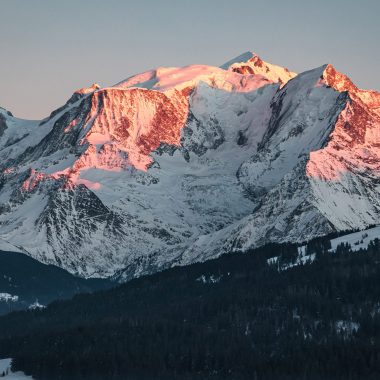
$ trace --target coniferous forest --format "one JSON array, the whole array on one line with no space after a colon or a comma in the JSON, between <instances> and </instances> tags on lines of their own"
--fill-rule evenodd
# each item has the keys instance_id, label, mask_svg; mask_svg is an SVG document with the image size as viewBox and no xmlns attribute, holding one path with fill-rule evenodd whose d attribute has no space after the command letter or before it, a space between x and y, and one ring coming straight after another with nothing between
<instances>
[{"instance_id":1,"label":"coniferous forest","mask_svg":"<svg viewBox=\"0 0 380 380\"><path fill-rule=\"evenodd\" d=\"M308 254L315 254L315 261L297 265L297 247L293 245L272 245L243 254L230 254L215 260L182 268L173 268L154 275L137 279L113 289L86 295L78 295L69 301L56 301L44 310L16 312L0 318L0 357L12 357L14 370L22 370L39 380L72 379L153 379L320 380L375 380L380 376L380 242L376 239L366 248L353 253L349 245L340 245L335 253L328 252L330 242L327 238L313 241L306 249Z\"/></svg>"},{"instance_id":2,"label":"coniferous forest","mask_svg":"<svg viewBox=\"0 0 380 380\"><path fill-rule=\"evenodd\" d=\"M75 276L64 270L56 266L43 264L22 253L12 252L0 251L0 286L1 292L7 292L10 294L17 294L18 300L15 302L0 302L0 315L8 313L11 310L21 310L26 309L37 300L41 305L45 305L57 299L67 299L72 297L78 293L89 293L98 290L114 287L114 283L107 279L85 279Z\"/></svg>"}]
</instances>

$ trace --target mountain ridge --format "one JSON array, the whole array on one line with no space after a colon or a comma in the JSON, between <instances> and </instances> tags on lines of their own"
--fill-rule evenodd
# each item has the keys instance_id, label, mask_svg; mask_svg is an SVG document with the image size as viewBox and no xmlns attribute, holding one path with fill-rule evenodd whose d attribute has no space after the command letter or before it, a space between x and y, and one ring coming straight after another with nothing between
<instances>
[{"instance_id":1,"label":"mountain ridge","mask_svg":"<svg viewBox=\"0 0 380 380\"><path fill-rule=\"evenodd\" d=\"M126 279L180 264L187 264L218 256L223 252L242 251L272 242L303 241L335 231L362 228L375 224L380 211L380 198L376 187L379 175L378 127L380 123L380 93L358 89L351 80L329 64L298 74L266 62L253 53L246 53L219 67L195 65L178 68L160 68L130 77L112 87L101 88L98 84L76 91L67 103L40 122L22 121L3 112L3 132L0 138L1 177L0 202L0 234L13 245L20 246L33 257L45 263L55 264L83 277L107 277L124 270Z\"/></svg>"}]
</instances>

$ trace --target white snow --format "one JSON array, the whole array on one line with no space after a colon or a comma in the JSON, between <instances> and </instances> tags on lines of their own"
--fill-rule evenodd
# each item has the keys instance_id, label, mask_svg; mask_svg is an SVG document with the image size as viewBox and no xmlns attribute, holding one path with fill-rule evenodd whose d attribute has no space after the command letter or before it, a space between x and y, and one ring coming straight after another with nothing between
<instances>
[{"instance_id":1,"label":"white snow","mask_svg":"<svg viewBox=\"0 0 380 380\"><path fill-rule=\"evenodd\" d=\"M222 89L226 91L235 91L246 92L251 91L269 83L279 83L284 84L289 80L295 77L297 74L279 66L262 61L256 54L250 52L246 52L221 66L220 68L212 66L202 65L193 65L182 67L162 67L139 74L133 76L115 85L116 88L131 88L136 87L166 92L174 89L181 90L188 88L192 88L203 82L212 87ZM251 67L255 73L250 75L235 72L231 69L238 67L239 65L243 65Z\"/></svg>"},{"instance_id":2,"label":"white snow","mask_svg":"<svg viewBox=\"0 0 380 380\"><path fill-rule=\"evenodd\" d=\"M223 276L224 275L208 275L210 276L205 275L201 275L200 277L195 280L204 284L217 283L219 283L221 280Z\"/></svg>"},{"instance_id":3,"label":"white snow","mask_svg":"<svg viewBox=\"0 0 380 380\"><path fill-rule=\"evenodd\" d=\"M193 65L179 68L161 68L131 77L115 85L115 88L121 88L125 89L135 87L156 90L162 92L172 91L174 89L179 90L183 90L187 88L193 88L202 82L216 88L222 89L229 92L233 91L246 92L251 91L270 83L275 83L279 80L274 81L268 79L263 75L254 75L244 76L238 73L228 72L217 67L202 65ZM147 81L145 80L151 78Z\"/></svg>"},{"instance_id":4,"label":"white snow","mask_svg":"<svg viewBox=\"0 0 380 380\"><path fill-rule=\"evenodd\" d=\"M323 72L324 66L298 75L293 81L289 82L282 92L278 92L274 100L282 104L281 111L278 116L279 124L270 140L270 151L264 152L263 157L257 157L243 164L243 182L247 187L258 186L267 190L271 189L281 181L287 173L291 172L297 165L301 161L312 151L319 149L331 132L331 126L326 125L326 118L330 116L331 110L335 105L340 94L325 87L314 87ZM339 112L338 108L335 113Z\"/></svg>"},{"instance_id":5,"label":"white snow","mask_svg":"<svg viewBox=\"0 0 380 380\"><path fill-rule=\"evenodd\" d=\"M37 299L36 301L27 308L30 310L35 310L42 309L46 308L46 306L42 304L39 303Z\"/></svg>"},{"instance_id":6,"label":"white snow","mask_svg":"<svg viewBox=\"0 0 380 380\"><path fill-rule=\"evenodd\" d=\"M12 244L5 240L0 237L0 251L15 252L23 253L26 252L22 249Z\"/></svg>"},{"instance_id":7,"label":"white snow","mask_svg":"<svg viewBox=\"0 0 380 380\"><path fill-rule=\"evenodd\" d=\"M376 226L376 227L361 231L345 235L331 240L331 251L336 251L338 245L348 243L353 251L358 251L359 249L363 249L367 248L370 242L375 239L380 239L380 226Z\"/></svg>"},{"instance_id":8,"label":"white snow","mask_svg":"<svg viewBox=\"0 0 380 380\"><path fill-rule=\"evenodd\" d=\"M26 188L31 190L21 204L15 204L11 212L0 216L2 237L13 244L21 246L31 255L44 262L55 263L55 252L65 251L64 267L72 272L74 263L76 272L87 276L98 275L112 275L115 271L135 262L140 255L154 252L155 265L159 266L167 260L174 261L185 245L202 234L207 234L223 227L251 212L253 205L240 189L236 176L239 165L252 155L263 135L270 116L270 102L278 88L277 84L264 86L249 92L230 91L214 88L201 81L190 98L190 110L199 122L190 123L193 132L189 143L205 147L205 153L199 156L190 150L188 163L178 149L173 155L152 153L147 159L158 164L147 171L141 170L131 156L132 145L125 145L127 140L113 141L110 134L117 125L115 121L116 116L122 120L124 104L129 104L135 118L136 127L130 128L130 136L136 141L143 135L148 133L158 102L149 100L151 95L146 89L141 94L123 90L129 96L119 101L120 90L112 89L109 94L116 97L115 104L110 104L98 120L92 115L92 126L82 141L92 144L79 159L65 150L57 151L54 156L45 157L33 162L33 168L36 172L25 183ZM48 198L43 191L32 192L41 171L47 176L69 175L76 184L86 184L109 209L130 220L123 229L123 236L114 239L107 236L106 223L98 223L96 231L89 231L86 218L79 218L75 209L69 209L69 218L56 228L57 237L48 243L44 226L35 231L38 219L48 202ZM72 230L80 230L85 238L79 251L72 240ZM13 182L0 193L0 201L7 202L12 194ZM212 145L214 129L223 135L223 143L214 149ZM168 242L156 235L164 228L171 235ZM237 141L240 132L245 134L245 144L238 146ZM128 151L128 159L133 166L127 164L119 152ZM176 93L171 93L170 101L177 102ZM115 113L108 120L110 110ZM241 74L226 73L235 77ZM219 72L226 74L222 69L215 69ZM53 165L48 165L49 160L53 160ZM77 173L70 172L73 166ZM72 243L74 249L69 249Z\"/></svg>"},{"instance_id":9,"label":"white snow","mask_svg":"<svg viewBox=\"0 0 380 380\"><path fill-rule=\"evenodd\" d=\"M295 72L291 72L287 69L283 67L271 64L262 60L258 55L252 52L246 52L220 66L222 69L236 72L253 73L256 75L261 75L271 81L281 83L281 85L285 85L288 81L292 79L297 75Z\"/></svg>"},{"instance_id":10,"label":"white snow","mask_svg":"<svg viewBox=\"0 0 380 380\"><path fill-rule=\"evenodd\" d=\"M346 338L349 338L360 329L360 324L356 322L352 321L342 320L340 320L335 323L335 328L337 332L337 333L342 335Z\"/></svg>"},{"instance_id":11,"label":"white snow","mask_svg":"<svg viewBox=\"0 0 380 380\"><path fill-rule=\"evenodd\" d=\"M303 241L329 233L332 229L363 228L376 222L380 214L380 187L375 185L380 173L380 132L377 111L380 101L375 93L359 92L351 103L330 83L336 76L330 66L324 66L298 75L263 61L253 53L245 53L220 68L196 64L180 68L158 68L129 78L113 87L100 89L98 85L78 91L89 103L73 116L80 101L67 105L58 114L41 125L34 121L21 121L2 112L8 125L0 139L0 157L4 164L8 158L17 159L4 168L0 193L0 249L21 250L46 263L58 264L72 272L85 276L109 276L126 267L132 268L133 276L148 270L208 259L227 252L249 249L268 242ZM91 214L90 196L82 200L77 185L84 185L103 203L102 214ZM53 152L43 149L24 155L25 148L35 146L54 129L58 137L44 143L49 147L69 138ZM337 87L345 89L348 82L339 74ZM68 117L67 126L53 124L63 115ZM355 132L359 133L360 145L354 146ZM313 259L302 256L299 263ZM158 148L161 143L166 144L162 153ZM348 123L354 123L355 127L346 128ZM326 67L330 74L326 80Z\"/></svg>"},{"instance_id":12,"label":"white snow","mask_svg":"<svg viewBox=\"0 0 380 380\"><path fill-rule=\"evenodd\" d=\"M351 246L351 250L355 252L361 249L366 249L371 241L376 239L380 239L380 225L375 227L357 232L352 233L336 238L330 240L331 244L330 252L335 252L338 246L342 244L348 244ZM284 270L291 268L295 266L303 264L312 263L315 259L316 255L313 253L309 255L306 254L306 245L298 247L298 256L295 262L287 264L282 265L279 269ZM275 256L267 260L268 265L278 265L279 256Z\"/></svg>"},{"instance_id":13,"label":"white snow","mask_svg":"<svg viewBox=\"0 0 380 380\"><path fill-rule=\"evenodd\" d=\"M0 303L1 301L10 302L17 302L19 299L20 298L16 295L12 295L8 293L0 293Z\"/></svg>"},{"instance_id":14,"label":"white snow","mask_svg":"<svg viewBox=\"0 0 380 380\"><path fill-rule=\"evenodd\" d=\"M280 266L279 262L280 256L275 256L267 260L267 264L270 265L277 265L279 271L287 270L296 266L308 264L312 263L315 259L316 257L317 256L313 253L309 255L306 255L306 251L305 246L303 246L298 248L298 255L295 261L290 263L284 263Z\"/></svg>"},{"instance_id":15,"label":"white snow","mask_svg":"<svg viewBox=\"0 0 380 380\"><path fill-rule=\"evenodd\" d=\"M340 237L336 238L330 240L331 244L330 252L336 252L338 246L342 244L348 244L351 246L351 250L355 252L361 249L366 249L371 241L376 239L380 239L380 226L376 226L368 229L352 233L349 233ZM298 247L299 261L304 263L309 261L310 262L314 261L316 254L306 255L306 251L307 245L302 246ZM268 264L274 265L278 261L278 257L274 257L267 260Z\"/></svg>"},{"instance_id":16,"label":"white snow","mask_svg":"<svg viewBox=\"0 0 380 380\"><path fill-rule=\"evenodd\" d=\"M232 65L236 63L245 63L247 62L255 56L256 54L250 51L247 51L232 59L226 62L222 65L219 67L221 68L225 70L226 70Z\"/></svg>"},{"instance_id":17,"label":"white snow","mask_svg":"<svg viewBox=\"0 0 380 380\"><path fill-rule=\"evenodd\" d=\"M8 380L25 380L27 379L32 380L32 377L28 376L26 376L23 372L19 371L17 372L13 372L11 371L11 367L12 359L0 359L0 377ZM4 372L5 376L3 378L2 375Z\"/></svg>"}]
</instances>

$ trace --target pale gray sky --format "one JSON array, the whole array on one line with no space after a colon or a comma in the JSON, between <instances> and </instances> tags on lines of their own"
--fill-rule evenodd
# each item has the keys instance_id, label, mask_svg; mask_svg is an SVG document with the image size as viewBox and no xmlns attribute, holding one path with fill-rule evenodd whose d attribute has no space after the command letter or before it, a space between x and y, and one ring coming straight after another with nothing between
<instances>
[{"instance_id":1,"label":"pale gray sky","mask_svg":"<svg viewBox=\"0 0 380 380\"><path fill-rule=\"evenodd\" d=\"M113 84L133 74L159 66L179 66L197 63L218 65L247 50L252 50L269 62L281 65L298 72L329 63L349 76L360 87L380 90L380 43L380 0L288 0L140 0L136 1L122 0L0 0L0 105L12 111L16 116L27 118L42 118L66 101L73 91L96 82L103 86Z\"/></svg>"}]
</instances>

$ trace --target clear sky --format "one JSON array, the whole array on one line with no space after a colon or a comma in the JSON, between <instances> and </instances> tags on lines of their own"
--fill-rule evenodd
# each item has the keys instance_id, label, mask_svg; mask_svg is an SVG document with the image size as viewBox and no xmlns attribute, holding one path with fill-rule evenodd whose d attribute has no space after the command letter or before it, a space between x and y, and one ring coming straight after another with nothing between
<instances>
[{"instance_id":1,"label":"clear sky","mask_svg":"<svg viewBox=\"0 0 380 380\"><path fill-rule=\"evenodd\" d=\"M18 117L38 119L47 116L51 111L64 103L74 90L97 82L102 86L111 85L133 74L159 66L180 66L197 63L219 65L247 50L254 51L266 61L284 66L298 72L329 63L349 76L360 87L380 90L380 0L182 0L0 0L0 105L10 110Z\"/></svg>"}]
</instances>

